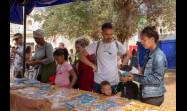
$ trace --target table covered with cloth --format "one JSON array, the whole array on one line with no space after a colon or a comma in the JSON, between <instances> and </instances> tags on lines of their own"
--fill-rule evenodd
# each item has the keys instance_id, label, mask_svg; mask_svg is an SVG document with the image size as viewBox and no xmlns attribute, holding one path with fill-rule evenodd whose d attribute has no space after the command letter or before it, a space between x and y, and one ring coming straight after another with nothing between
<instances>
[{"instance_id":1,"label":"table covered with cloth","mask_svg":"<svg viewBox=\"0 0 187 111\"><path fill-rule=\"evenodd\" d=\"M84 90L74 89L62 88L57 86L53 86L48 84L40 84L42 83L34 84L25 84L27 83L20 84L16 84L16 86L13 82L10 87L10 105L11 111L174 111L177 109L173 108L160 108L160 107L147 104L134 100L130 100L126 98L116 97L117 96L108 97L92 92L82 91Z\"/></svg>"}]
</instances>

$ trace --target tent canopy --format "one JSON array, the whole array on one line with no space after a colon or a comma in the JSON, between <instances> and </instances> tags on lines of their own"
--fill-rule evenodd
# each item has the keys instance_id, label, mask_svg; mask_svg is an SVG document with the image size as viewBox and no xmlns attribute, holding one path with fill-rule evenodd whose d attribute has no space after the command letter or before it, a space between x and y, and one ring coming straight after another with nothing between
<instances>
[{"instance_id":1,"label":"tent canopy","mask_svg":"<svg viewBox=\"0 0 187 111\"><path fill-rule=\"evenodd\" d=\"M166 40L162 41L159 41L159 46L161 49L165 54L167 59L168 65L168 69L176 69L176 40ZM146 50L140 42L138 42L138 49L139 63L141 67L143 66L144 62L144 57L145 55L147 50Z\"/></svg>"},{"instance_id":2,"label":"tent canopy","mask_svg":"<svg viewBox=\"0 0 187 111\"><path fill-rule=\"evenodd\" d=\"M24 26L24 42L23 53L24 53L23 60L23 75L25 71L25 55L26 39L26 15L29 15L35 6L36 7L40 7L51 6L55 5L68 3L78 1L79 0L75 0L10 0L10 22L12 23L19 24L23 24ZM90 1L88 0L80 0L79 1ZM23 9L24 7L24 11L25 11L23 15Z\"/></svg>"},{"instance_id":3,"label":"tent canopy","mask_svg":"<svg viewBox=\"0 0 187 111\"><path fill-rule=\"evenodd\" d=\"M76 0L25 0L28 1L25 6L26 10L26 13L27 15L30 14L34 7L43 7L56 5L68 3L78 1ZM19 2L21 1L25 1L23 0L10 0L10 22L12 23L19 24L23 24L23 5ZM83 1L90 1L88 0L80 0Z\"/></svg>"}]
</instances>

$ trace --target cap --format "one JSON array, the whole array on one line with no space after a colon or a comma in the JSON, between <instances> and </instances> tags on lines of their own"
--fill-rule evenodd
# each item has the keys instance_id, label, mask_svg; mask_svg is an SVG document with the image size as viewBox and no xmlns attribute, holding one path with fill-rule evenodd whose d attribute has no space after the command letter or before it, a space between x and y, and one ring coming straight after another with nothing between
<instances>
[{"instance_id":1,"label":"cap","mask_svg":"<svg viewBox=\"0 0 187 111\"><path fill-rule=\"evenodd\" d=\"M17 38L22 38L22 34L20 33L16 33L15 35L14 33L13 40L19 39Z\"/></svg>"},{"instance_id":2,"label":"cap","mask_svg":"<svg viewBox=\"0 0 187 111\"><path fill-rule=\"evenodd\" d=\"M38 30L33 31L33 37L36 38L44 38L44 31L40 29L36 29Z\"/></svg>"}]
</instances>

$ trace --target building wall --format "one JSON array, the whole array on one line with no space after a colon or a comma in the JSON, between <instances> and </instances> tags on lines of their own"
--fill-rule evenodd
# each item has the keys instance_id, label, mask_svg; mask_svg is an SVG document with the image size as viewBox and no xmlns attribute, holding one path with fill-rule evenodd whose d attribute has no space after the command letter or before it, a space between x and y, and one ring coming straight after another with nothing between
<instances>
[{"instance_id":1,"label":"building wall","mask_svg":"<svg viewBox=\"0 0 187 111\"><path fill-rule=\"evenodd\" d=\"M32 44L32 49L36 43L35 42L33 38L33 31L37 29L41 28L41 24L38 22L34 21L33 17L31 16L27 16L26 31L26 43L28 44ZM14 34L17 33L21 33L23 34L24 29L23 25L16 24L10 23L10 45L13 46L14 46L14 41L12 39Z\"/></svg>"}]
</instances>

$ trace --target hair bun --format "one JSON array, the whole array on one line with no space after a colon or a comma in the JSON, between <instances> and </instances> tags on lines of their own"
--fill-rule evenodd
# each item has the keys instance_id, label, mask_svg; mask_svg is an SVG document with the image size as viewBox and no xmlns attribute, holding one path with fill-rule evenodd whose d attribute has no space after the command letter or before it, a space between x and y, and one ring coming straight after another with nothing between
<instances>
[{"instance_id":1,"label":"hair bun","mask_svg":"<svg viewBox=\"0 0 187 111\"><path fill-rule=\"evenodd\" d=\"M88 46L90 42L88 41L90 40L84 37L82 38L80 38L75 41L75 43L77 43L81 44L82 47L84 47Z\"/></svg>"},{"instance_id":2,"label":"hair bun","mask_svg":"<svg viewBox=\"0 0 187 111\"><path fill-rule=\"evenodd\" d=\"M151 26L150 28L155 31L156 31L156 27L155 26Z\"/></svg>"},{"instance_id":3,"label":"hair bun","mask_svg":"<svg viewBox=\"0 0 187 111\"><path fill-rule=\"evenodd\" d=\"M141 32L141 35L145 35L150 38L153 37L155 38L155 42L157 42L159 40L159 36L157 30L156 32L156 27L154 26L149 26L145 27Z\"/></svg>"}]
</instances>

